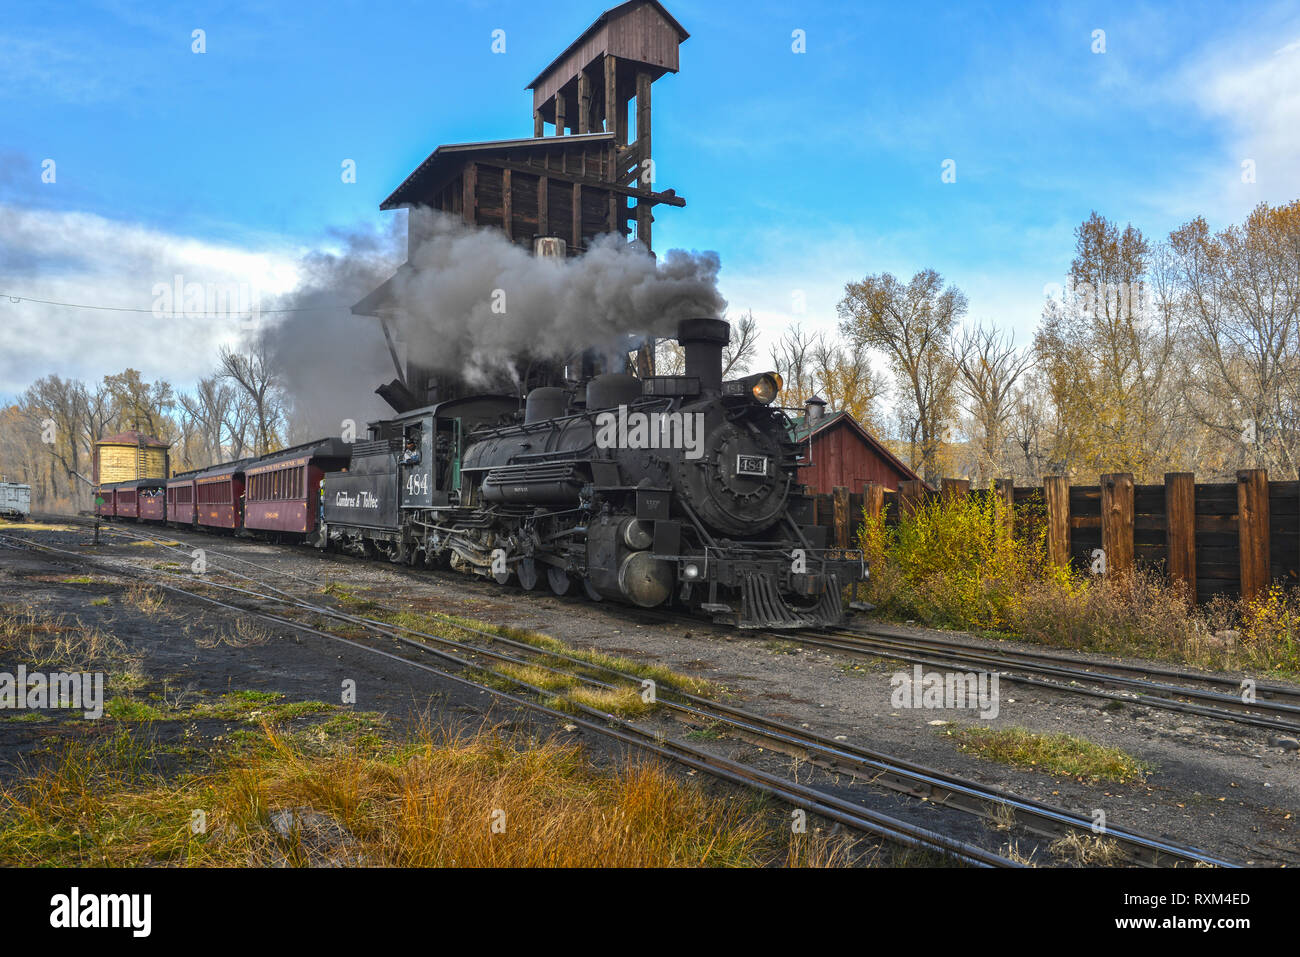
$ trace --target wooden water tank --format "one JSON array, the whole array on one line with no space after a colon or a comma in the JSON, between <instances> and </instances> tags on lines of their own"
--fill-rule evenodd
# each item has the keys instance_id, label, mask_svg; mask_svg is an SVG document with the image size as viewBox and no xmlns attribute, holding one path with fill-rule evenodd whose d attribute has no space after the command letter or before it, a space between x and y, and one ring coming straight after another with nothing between
<instances>
[{"instance_id":1,"label":"wooden water tank","mask_svg":"<svg viewBox=\"0 0 1300 957\"><path fill-rule=\"evenodd\" d=\"M134 431L127 431L98 441L95 445L94 480L96 485L140 479L162 479L167 477L168 457L167 452L169 445L156 438Z\"/></svg>"}]
</instances>

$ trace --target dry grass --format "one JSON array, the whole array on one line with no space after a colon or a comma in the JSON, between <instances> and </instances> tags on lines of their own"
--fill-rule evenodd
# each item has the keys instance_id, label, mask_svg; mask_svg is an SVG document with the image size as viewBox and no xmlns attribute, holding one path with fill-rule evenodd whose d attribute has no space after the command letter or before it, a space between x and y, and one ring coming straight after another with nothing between
<instances>
[{"instance_id":1,"label":"dry grass","mask_svg":"<svg viewBox=\"0 0 1300 957\"><path fill-rule=\"evenodd\" d=\"M542 651L570 657L599 669L609 669L642 678L648 678L667 688L674 688L701 696L714 696L724 689L705 679L679 672L660 665L573 646L551 636L530 630L495 624L457 616L445 616L448 621L525 643ZM428 622L437 620L409 613L401 613L384 617L387 622L417 629L420 621ZM450 634L463 640L467 636L464 631L453 627ZM572 667L571 663L554 661L557 666Z\"/></svg>"},{"instance_id":2,"label":"dry grass","mask_svg":"<svg viewBox=\"0 0 1300 957\"><path fill-rule=\"evenodd\" d=\"M837 866L850 862L850 845L840 838L790 834L780 813L745 800L715 798L655 764L640 764L607 774L595 772L577 747L486 732L451 741L423 733L410 743L367 750L343 744L322 750L267 728L254 743L207 772L167 783L152 772L155 756L141 739L122 734L93 746L78 743L29 780L0 792L0 865L167 865L195 866L348 865L497 867L660 866ZM195 811L203 813L202 833L194 833Z\"/></svg>"},{"instance_id":3,"label":"dry grass","mask_svg":"<svg viewBox=\"0 0 1300 957\"><path fill-rule=\"evenodd\" d=\"M238 649L259 646L269 641L272 636L270 632L250 618L238 618L233 626L226 628L215 634L198 637L194 640L197 648L210 649L224 645Z\"/></svg>"},{"instance_id":4,"label":"dry grass","mask_svg":"<svg viewBox=\"0 0 1300 957\"><path fill-rule=\"evenodd\" d=\"M51 524L36 522L23 522L0 520L0 533L11 530L24 530L70 532L82 530L80 527L63 524Z\"/></svg>"},{"instance_id":5,"label":"dry grass","mask_svg":"<svg viewBox=\"0 0 1300 957\"><path fill-rule=\"evenodd\" d=\"M1117 841L1097 835L1072 832L1050 844L1049 850L1053 857L1060 861L1078 866L1116 866L1125 862L1124 851Z\"/></svg>"},{"instance_id":6,"label":"dry grass","mask_svg":"<svg viewBox=\"0 0 1300 957\"><path fill-rule=\"evenodd\" d=\"M161 610L165 602L163 590L141 582L136 582L127 587L123 597L124 602L147 616L153 616Z\"/></svg>"},{"instance_id":7,"label":"dry grass","mask_svg":"<svg viewBox=\"0 0 1300 957\"><path fill-rule=\"evenodd\" d=\"M991 803L989 806L990 816L986 824L992 829L998 831L1010 831L1016 826L1015 809L1004 803Z\"/></svg>"},{"instance_id":8,"label":"dry grass","mask_svg":"<svg viewBox=\"0 0 1300 957\"><path fill-rule=\"evenodd\" d=\"M1037 867L1035 860L1037 852L1036 847L1027 854L1021 850L1018 841L1011 841L1001 847L999 851L1000 855L1027 867Z\"/></svg>"},{"instance_id":9,"label":"dry grass","mask_svg":"<svg viewBox=\"0 0 1300 957\"><path fill-rule=\"evenodd\" d=\"M644 700L638 688L627 686L612 688L592 687L575 674L558 672L536 665L512 665L504 664L479 674L477 678L494 687L513 689L516 682L537 688L552 694L545 703L550 707L571 712L577 710L573 705L580 705L606 713L627 717L632 717L652 711L655 705Z\"/></svg>"},{"instance_id":10,"label":"dry grass","mask_svg":"<svg viewBox=\"0 0 1300 957\"><path fill-rule=\"evenodd\" d=\"M1117 748L1106 747L1073 735L1035 733L1022 728L992 729L975 726L950 725L936 730L942 734L955 739L961 751L1001 763L1061 775L1066 775L1092 783L1103 781L1122 783L1144 780L1151 766Z\"/></svg>"},{"instance_id":11,"label":"dry grass","mask_svg":"<svg viewBox=\"0 0 1300 957\"><path fill-rule=\"evenodd\" d=\"M81 621L35 609L19 609L9 606L0 606L0 658L36 668L55 668L64 670L88 672L103 669L123 669L130 672L138 670L139 660L118 637Z\"/></svg>"}]
</instances>

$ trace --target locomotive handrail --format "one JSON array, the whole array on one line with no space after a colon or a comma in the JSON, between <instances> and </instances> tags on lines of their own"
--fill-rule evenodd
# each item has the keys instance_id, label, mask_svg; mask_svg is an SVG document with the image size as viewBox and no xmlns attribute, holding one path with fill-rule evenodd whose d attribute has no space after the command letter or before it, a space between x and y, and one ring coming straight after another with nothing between
<instances>
[{"instance_id":1,"label":"locomotive handrail","mask_svg":"<svg viewBox=\"0 0 1300 957\"><path fill-rule=\"evenodd\" d=\"M546 429L557 431L562 423L593 416L605 411L613 411L605 409L591 410L585 409L580 411L531 423L518 423L496 426L480 426L466 436L467 441L482 437L483 433L498 433L506 431L525 433ZM649 406L661 406L671 408L673 397L641 397L626 404L629 408L634 406L639 410Z\"/></svg>"},{"instance_id":2,"label":"locomotive handrail","mask_svg":"<svg viewBox=\"0 0 1300 957\"><path fill-rule=\"evenodd\" d=\"M585 459L573 458L573 456L587 453L596 448L595 441L581 448L569 450L555 450L547 452L527 453L511 456L507 464L513 464L524 460L530 463L540 463L545 461L549 458L555 458L561 456L568 456L570 457L556 460L579 463L589 463L592 459Z\"/></svg>"}]
</instances>

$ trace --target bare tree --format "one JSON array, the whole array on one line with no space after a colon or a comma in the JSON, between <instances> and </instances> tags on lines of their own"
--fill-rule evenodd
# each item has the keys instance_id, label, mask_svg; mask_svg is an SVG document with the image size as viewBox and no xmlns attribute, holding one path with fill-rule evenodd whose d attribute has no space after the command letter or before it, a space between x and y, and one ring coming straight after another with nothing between
<instances>
[{"instance_id":1,"label":"bare tree","mask_svg":"<svg viewBox=\"0 0 1300 957\"><path fill-rule=\"evenodd\" d=\"M723 377L726 378L731 372L742 373L748 370L750 364L757 354L759 335L756 322L751 310L732 323L729 344L723 349Z\"/></svg>"},{"instance_id":2,"label":"bare tree","mask_svg":"<svg viewBox=\"0 0 1300 957\"><path fill-rule=\"evenodd\" d=\"M1004 335L991 325L986 328L982 323L962 331L954 346L954 355L958 371L957 386L967 400L970 414L974 420L979 457L978 466L979 481L984 483L992 479L1001 466L1004 432L1014 404L1012 391L1017 382L1033 362L1033 353L1028 350L1017 352L1012 334Z\"/></svg>"},{"instance_id":3,"label":"bare tree","mask_svg":"<svg viewBox=\"0 0 1300 957\"><path fill-rule=\"evenodd\" d=\"M684 349L672 338L657 338L655 345L655 369L656 375L667 376L683 375L685 366Z\"/></svg>"},{"instance_id":4,"label":"bare tree","mask_svg":"<svg viewBox=\"0 0 1300 957\"><path fill-rule=\"evenodd\" d=\"M93 481L90 471L92 446L85 428L85 389L80 382L51 375L37 380L20 398L19 407L28 427L25 432L33 446L49 457L49 490L52 501L66 498L72 505L81 506L87 501L86 494Z\"/></svg>"},{"instance_id":5,"label":"bare tree","mask_svg":"<svg viewBox=\"0 0 1300 957\"><path fill-rule=\"evenodd\" d=\"M723 350L723 377L746 372L757 353L760 334L751 310L731 323L730 340ZM657 375L681 375L684 371L684 349L672 338L660 338L656 340L655 369Z\"/></svg>"},{"instance_id":6,"label":"bare tree","mask_svg":"<svg viewBox=\"0 0 1300 957\"><path fill-rule=\"evenodd\" d=\"M1004 427L1009 446L1014 450L1007 463L1015 478L1025 484L1037 484L1045 474L1058 473L1064 470L1063 464L1050 462L1046 451L1050 435L1047 419L1051 408L1041 376L1030 370L1012 391L1009 414Z\"/></svg>"},{"instance_id":7,"label":"bare tree","mask_svg":"<svg viewBox=\"0 0 1300 957\"><path fill-rule=\"evenodd\" d=\"M782 378L783 385L779 400L783 406L801 406L814 394L816 387L815 355L816 337L804 333L800 324L794 324L786 330L771 350L771 358L774 369Z\"/></svg>"},{"instance_id":8,"label":"bare tree","mask_svg":"<svg viewBox=\"0 0 1300 957\"><path fill-rule=\"evenodd\" d=\"M888 272L847 284L838 308L843 333L853 341L883 351L889 359L899 383L899 397L912 412L920 442L920 465L928 481L936 481L941 437L956 411L955 381L957 373L949 345L953 326L966 311L967 299L957 287L944 287L942 278L935 270L922 270L906 286Z\"/></svg>"},{"instance_id":9,"label":"bare tree","mask_svg":"<svg viewBox=\"0 0 1300 957\"><path fill-rule=\"evenodd\" d=\"M812 343L813 376L818 390L832 410L849 412L859 423L878 432L881 426L877 404L885 392L885 382L870 366L866 344L862 341L850 341L846 346L831 340L819 333Z\"/></svg>"},{"instance_id":10,"label":"bare tree","mask_svg":"<svg viewBox=\"0 0 1300 957\"><path fill-rule=\"evenodd\" d=\"M192 422L204 462L195 462L195 466L224 462L227 449L234 441L228 442L226 437L230 422L231 407L236 403L235 391L218 375L212 375L199 380L192 395L183 393L178 396L178 402L187 418Z\"/></svg>"},{"instance_id":11,"label":"bare tree","mask_svg":"<svg viewBox=\"0 0 1300 957\"><path fill-rule=\"evenodd\" d=\"M1297 440L1300 436L1300 200L1275 208L1263 203L1251 212L1244 223L1212 235L1201 217L1170 234L1172 255L1171 292L1190 333L1189 375L1184 377L1192 393L1197 419L1232 453L1225 457L1225 465L1248 465L1293 474L1297 467Z\"/></svg>"},{"instance_id":12,"label":"bare tree","mask_svg":"<svg viewBox=\"0 0 1300 957\"><path fill-rule=\"evenodd\" d=\"M271 369L263 343L259 341L250 345L246 354L237 353L227 347L220 349L220 376L236 384L248 408L239 416L252 424L251 452L255 455L263 455L275 449L279 444L278 430L283 418L283 408L276 377Z\"/></svg>"}]
</instances>

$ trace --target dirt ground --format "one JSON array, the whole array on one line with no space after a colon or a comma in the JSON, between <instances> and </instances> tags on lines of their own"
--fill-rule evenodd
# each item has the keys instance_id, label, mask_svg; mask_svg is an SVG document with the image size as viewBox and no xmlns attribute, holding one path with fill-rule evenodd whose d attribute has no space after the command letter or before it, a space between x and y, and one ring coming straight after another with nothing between
<instances>
[{"instance_id":1,"label":"dirt ground","mask_svg":"<svg viewBox=\"0 0 1300 957\"><path fill-rule=\"evenodd\" d=\"M518 589L447 573L362 561L302 548L168 530L163 537L208 551L208 559L271 583L266 568L304 578L279 580L278 587L302 591L332 583L391 607L438 611L536 630L579 646L663 664L723 684L740 706L883 752L1084 813L1104 810L1108 822L1203 848L1227 858L1259 866L1295 866L1300 860L1295 828L1300 801L1300 755L1267 730L1133 705L1104 709L1104 700L1004 683L998 717L982 722L974 712L893 708L891 677L905 667L896 662L867 661L800 646L797 634L779 641L701 623L667 623L625 607ZM0 544L0 601L45 609L109 628L142 655L149 686L197 693L256 688L282 693L292 700L338 701L343 681L356 681L358 709L382 712L401 722L428 718L441 725L535 722L492 698L388 660L285 628L256 648L202 647L235 616L188 600L169 598L164 610L150 617L121 600L125 584L56 558ZM1002 765L959 751L942 721L1066 733L1118 748L1151 764L1144 783L1100 784ZM827 784L873 808L996 848L1000 838L968 816L823 772L727 736L698 743L717 752ZM141 566L180 559L177 554L106 533L96 548L87 530L15 532L95 558L130 559ZM51 729L41 724L0 718L0 779L14 777ZM610 760L618 752L598 735L582 735L595 760ZM676 737L687 730L669 719L655 719ZM215 739L223 730L216 725L189 732ZM543 726L541 733L566 733L562 727ZM67 582L90 573L91 583ZM264 567L239 566L235 557Z\"/></svg>"}]
</instances>

